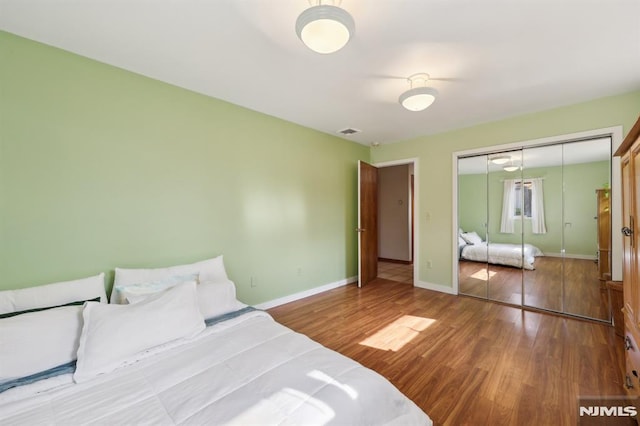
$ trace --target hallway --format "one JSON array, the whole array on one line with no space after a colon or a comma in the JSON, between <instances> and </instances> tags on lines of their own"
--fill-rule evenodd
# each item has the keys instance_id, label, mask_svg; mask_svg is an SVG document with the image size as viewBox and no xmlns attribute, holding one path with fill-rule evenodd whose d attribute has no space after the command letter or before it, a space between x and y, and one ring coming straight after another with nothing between
<instances>
[{"instance_id":1,"label":"hallway","mask_svg":"<svg viewBox=\"0 0 640 426\"><path fill-rule=\"evenodd\" d=\"M378 278L381 278L409 284L413 284L413 264L407 264L383 261L378 261Z\"/></svg>"}]
</instances>

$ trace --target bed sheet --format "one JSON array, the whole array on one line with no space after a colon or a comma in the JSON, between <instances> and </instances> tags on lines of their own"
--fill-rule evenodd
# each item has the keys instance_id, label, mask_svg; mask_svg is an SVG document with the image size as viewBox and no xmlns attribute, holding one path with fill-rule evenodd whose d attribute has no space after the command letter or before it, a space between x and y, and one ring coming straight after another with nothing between
<instances>
[{"instance_id":1,"label":"bed sheet","mask_svg":"<svg viewBox=\"0 0 640 426\"><path fill-rule=\"evenodd\" d=\"M460 258L468 260L482 262L487 262L493 264L512 266L529 270L534 270L535 257L544 255L536 246L529 244L519 245L521 244L490 243L487 248L487 242L479 244L467 245L462 248Z\"/></svg>"},{"instance_id":2,"label":"bed sheet","mask_svg":"<svg viewBox=\"0 0 640 426\"><path fill-rule=\"evenodd\" d=\"M263 311L252 311L210 326L194 339L161 347L130 360L123 367L84 383L73 384L70 375L61 376L4 392L0 396L0 424L155 424L159 425L250 424L400 424L431 425L429 417L382 376L343 356L279 324Z\"/></svg>"}]
</instances>

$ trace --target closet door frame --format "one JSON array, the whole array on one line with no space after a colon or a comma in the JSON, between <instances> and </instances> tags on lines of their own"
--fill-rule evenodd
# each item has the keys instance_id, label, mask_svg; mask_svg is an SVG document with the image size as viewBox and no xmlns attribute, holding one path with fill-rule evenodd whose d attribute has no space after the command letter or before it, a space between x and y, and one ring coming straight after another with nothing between
<instances>
[{"instance_id":1,"label":"closet door frame","mask_svg":"<svg viewBox=\"0 0 640 426\"><path fill-rule=\"evenodd\" d=\"M456 243L452 244L452 285L454 294L459 294L458 269L458 247L457 242L459 225L458 220L458 158L476 155L488 155L498 151L514 150L554 144L606 137L611 137L612 145L612 152L615 152L622 142L623 131L622 126L615 126L606 128L529 140L502 144L461 151L452 152L452 218L451 241ZM612 157L611 162L611 208L612 214L611 226L614 231L621 228L621 188L620 157ZM622 238L620 232L612 232L612 250L611 257L612 267L611 272L613 281L622 281Z\"/></svg>"}]
</instances>

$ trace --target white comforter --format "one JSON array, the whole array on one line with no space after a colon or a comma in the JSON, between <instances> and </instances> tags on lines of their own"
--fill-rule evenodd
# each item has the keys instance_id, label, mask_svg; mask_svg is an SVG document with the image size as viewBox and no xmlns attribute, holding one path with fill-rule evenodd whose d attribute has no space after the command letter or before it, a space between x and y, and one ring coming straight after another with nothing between
<instances>
[{"instance_id":1,"label":"white comforter","mask_svg":"<svg viewBox=\"0 0 640 426\"><path fill-rule=\"evenodd\" d=\"M524 267L524 269L533 270L535 258L544 254L537 247L530 244L515 244L491 243L487 246L487 242L482 243L463 246L461 253L461 258L468 260L518 267ZM524 256L523 253L523 245L524 247Z\"/></svg>"},{"instance_id":2,"label":"white comforter","mask_svg":"<svg viewBox=\"0 0 640 426\"><path fill-rule=\"evenodd\" d=\"M54 425L104 424L115 425L151 424L158 425L191 424L195 425L232 423L245 425L268 424L412 424L429 425L432 421L417 406L380 375L345 357L277 323L267 313L255 311L210 327L190 341L167 346L146 354L113 372L81 384L73 384L70 374L49 379L0 393L0 425L19 425L49 424Z\"/></svg>"}]
</instances>

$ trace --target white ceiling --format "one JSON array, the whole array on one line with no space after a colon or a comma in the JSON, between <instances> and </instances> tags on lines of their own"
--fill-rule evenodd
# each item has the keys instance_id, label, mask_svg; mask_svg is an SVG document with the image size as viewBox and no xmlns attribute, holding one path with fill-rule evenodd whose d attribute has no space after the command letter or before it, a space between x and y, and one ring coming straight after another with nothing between
<instances>
[{"instance_id":1,"label":"white ceiling","mask_svg":"<svg viewBox=\"0 0 640 426\"><path fill-rule=\"evenodd\" d=\"M356 33L345 49L330 55L321 55L308 50L295 35L295 19L310 4L305 0L0 0L0 29L198 92L331 134L350 126L363 132L344 138L365 144L387 143L640 89L640 0L342 0L342 6L354 16ZM439 95L434 105L422 112L407 112L396 102L400 94L409 87L405 77L418 72L428 72Z\"/></svg>"}]
</instances>

